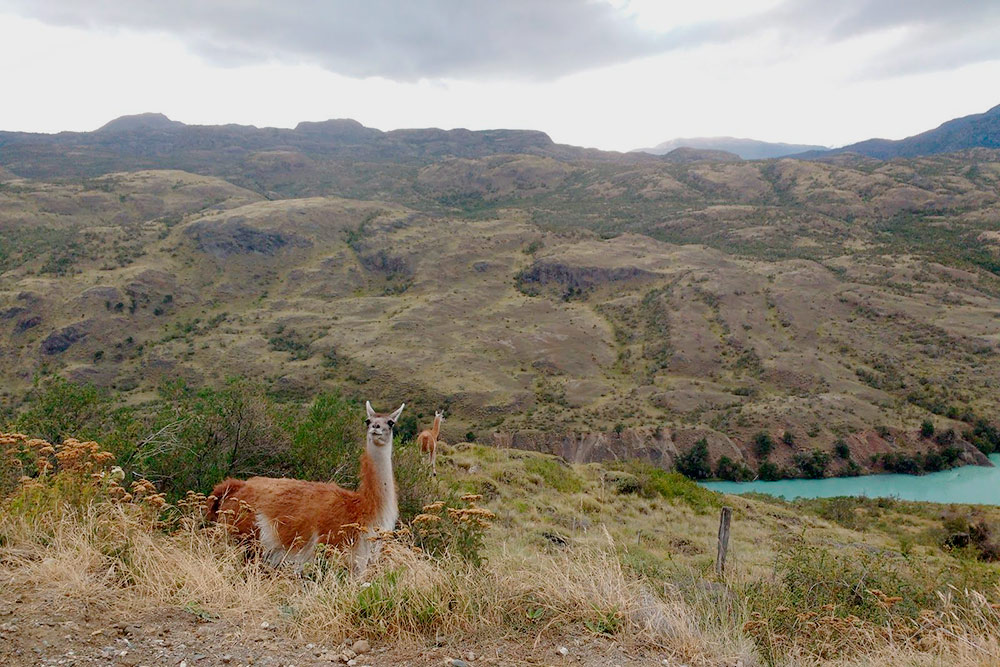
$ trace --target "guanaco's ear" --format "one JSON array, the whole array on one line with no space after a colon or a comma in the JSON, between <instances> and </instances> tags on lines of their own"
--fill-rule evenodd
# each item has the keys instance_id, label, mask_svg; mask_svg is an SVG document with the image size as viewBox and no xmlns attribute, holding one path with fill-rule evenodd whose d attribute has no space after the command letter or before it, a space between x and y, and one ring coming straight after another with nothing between
<instances>
[{"instance_id":1,"label":"guanaco's ear","mask_svg":"<svg viewBox=\"0 0 1000 667\"><path fill-rule=\"evenodd\" d=\"M394 422L398 420L399 416L405 407L405 403L402 403L399 408L395 411L388 417L389 421Z\"/></svg>"},{"instance_id":2,"label":"guanaco's ear","mask_svg":"<svg viewBox=\"0 0 1000 667\"><path fill-rule=\"evenodd\" d=\"M372 407L370 403L370 401L366 401L366 407L367 417L370 419L375 418L376 414Z\"/></svg>"}]
</instances>

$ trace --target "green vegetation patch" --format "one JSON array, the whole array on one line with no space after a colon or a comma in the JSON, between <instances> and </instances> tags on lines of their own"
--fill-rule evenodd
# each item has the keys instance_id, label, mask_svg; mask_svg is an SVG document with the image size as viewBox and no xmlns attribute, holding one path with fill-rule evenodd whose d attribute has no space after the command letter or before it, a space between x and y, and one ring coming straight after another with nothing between
<instances>
[{"instance_id":1,"label":"green vegetation patch","mask_svg":"<svg viewBox=\"0 0 1000 667\"><path fill-rule=\"evenodd\" d=\"M575 493L581 491L583 487L583 483L579 476L567 465L552 458L533 457L524 460L524 469L527 474L539 476L547 486L562 493Z\"/></svg>"}]
</instances>

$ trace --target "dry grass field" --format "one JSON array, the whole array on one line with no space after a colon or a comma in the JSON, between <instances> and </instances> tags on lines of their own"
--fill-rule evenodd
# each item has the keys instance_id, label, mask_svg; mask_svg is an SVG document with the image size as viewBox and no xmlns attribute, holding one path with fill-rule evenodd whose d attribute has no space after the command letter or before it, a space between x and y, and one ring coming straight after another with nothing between
<instances>
[{"instance_id":1,"label":"dry grass field","mask_svg":"<svg viewBox=\"0 0 1000 667\"><path fill-rule=\"evenodd\" d=\"M2 437L6 469L32 473L20 480L8 479L0 510L0 659L7 664L304 664L439 665L459 658L468 664L703 665L986 665L1000 661L1000 592L995 565L981 562L972 549L942 549L947 527L961 521L995 524L1000 515L994 508L841 499L796 503L720 496L646 465L570 465L546 454L462 444L446 447L439 461L440 476L430 493L440 499L385 539L383 558L359 580L347 575L337 554L321 552L303 576L264 565L215 526L203 525L197 494L172 505L139 479L124 478L111 468L114 459L96 444L71 440L56 446L10 433ZM725 576L713 571L718 508L725 503L735 508L730 556Z\"/></svg>"}]
</instances>

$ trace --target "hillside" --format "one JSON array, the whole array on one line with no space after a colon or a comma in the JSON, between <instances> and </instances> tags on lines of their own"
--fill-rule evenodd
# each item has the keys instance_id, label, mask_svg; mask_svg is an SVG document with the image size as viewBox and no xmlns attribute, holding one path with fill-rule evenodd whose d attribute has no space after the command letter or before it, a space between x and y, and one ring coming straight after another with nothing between
<instances>
[{"instance_id":1,"label":"hillside","mask_svg":"<svg viewBox=\"0 0 1000 667\"><path fill-rule=\"evenodd\" d=\"M254 378L288 399L306 400L327 389L412 403L419 416L447 407L446 440L473 434L482 441L554 452L576 462L638 455L667 467L705 437L713 470L723 456L737 463L737 475L755 474L768 459L784 475L801 475L801 459L816 450L829 454L827 474L886 470L940 453L953 462L984 462L972 441L987 451L996 439L989 422L1000 408L997 318L1000 289L1000 152L980 150L891 162L841 155L831 162L681 160L601 153L554 145L539 133L408 131L381 133L348 121L301 125L295 130L182 126L156 119L115 123L93 134L6 138L0 161L12 173L0 183L0 334L6 410L18 411L36 376L53 373L115 391L128 405L149 402L162 382L182 378L193 386L220 386L230 375ZM763 457L754 443L762 431L778 444ZM853 452L850 460L832 455L842 441ZM922 422L930 421L936 437L920 435Z\"/></svg>"},{"instance_id":2,"label":"hillside","mask_svg":"<svg viewBox=\"0 0 1000 667\"><path fill-rule=\"evenodd\" d=\"M806 152L798 157L819 157L844 153L853 153L880 159L886 159L934 155L977 148L1000 149L1000 104L983 113L971 115L947 121L936 128L901 140L871 139L828 151L816 151Z\"/></svg>"},{"instance_id":3,"label":"hillside","mask_svg":"<svg viewBox=\"0 0 1000 667\"><path fill-rule=\"evenodd\" d=\"M996 566L998 509L844 498L791 504L769 499L718 496L677 475L638 465L572 465L543 454L461 443L445 448L438 462L440 477L419 487L425 508L403 515L403 530L384 538L381 561L360 580L344 575L338 554L322 551L301 576L265 565L200 517L201 496L189 496L170 504L138 480L115 481L99 445L72 441L51 447L37 440L26 448L54 461L50 472L0 491L0 660L7 664L59 663L301 665L517 665L534 664L625 665L982 665L999 661ZM726 502L734 511L726 572L714 572L719 507ZM398 470L426 469L405 444L396 451ZM25 442L16 435L0 435L5 450ZM413 476L400 488L412 494Z\"/></svg>"},{"instance_id":4,"label":"hillside","mask_svg":"<svg viewBox=\"0 0 1000 667\"><path fill-rule=\"evenodd\" d=\"M827 150L825 146L792 144L777 142L768 142L750 139L731 137L697 137L693 138L677 138L662 142L651 148L635 149L631 152L642 152L657 155L663 155L680 148L685 148L722 151L735 154L744 159L749 160L779 158L809 151L816 151L821 152Z\"/></svg>"}]
</instances>

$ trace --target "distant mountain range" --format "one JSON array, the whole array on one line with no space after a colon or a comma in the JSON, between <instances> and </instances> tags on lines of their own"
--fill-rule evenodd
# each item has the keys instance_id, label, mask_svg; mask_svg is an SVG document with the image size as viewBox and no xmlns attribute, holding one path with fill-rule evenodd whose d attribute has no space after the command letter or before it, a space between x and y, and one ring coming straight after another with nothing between
<instances>
[{"instance_id":1,"label":"distant mountain range","mask_svg":"<svg viewBox=\"0 0 1000 667\"><path fill-rule=\"evenodd\" d=\"M973 148L1000 148L1000 104L984 113L971 115L947 121L937 128L900 140L874 138L838 148L831 149L821 146L778 143L731 137L678 138L661 143L651 148L635 149L632 153L647 153L657 155L665 155L679 148L695 149L701 151L723 151L737 155L744 159L766 159L792 156L797 158L812 159L848 153L854 153L879 159L890 159L900 157L914 157L952 152Z\"/></svg>"},{"instance_id":2,"label":"distant mountain range","mask_svg":"<svg viewBox=\"0 0 1000 667\"><path fill-rule=\"evenodd\" d=\"M750 139L730 137L700 137L698 138L678 138L663 142L651 148L637 149L631 152L642 152L657 155L663 155L680 148L685 148L715 151L722 151L734 154L744 159L764 159L782 157L809 151L826 151L827 147L816 145L805 145L769 142Z\"/></svg>"},{"instance_id":3,"label":"distant mountain range","mask_svg":"<svg viewBox=\"0 0 1000 667\"><path fill-rule=\"evenodd\" d=\"M71 177L90 177L114 171L154 168L173 168L202 172L214 165L237 162L261 151L292 151L314 158L421 164L443 157L474 158L507 154L524 154L563 159L585 159L636 162L656 160L653 156L602 151L555 143L545 132L531 130L401 129L386 132L365 126L353 119L335 119L318 122L301 122L294 129L237 125L190 125L172 120L160 113L146 113L120 117L91 132L63 132L52 134L0 131L0 166L26 178ZM71 162L64 159L71 154L75 157Z\"/></svg>"},{"instance_id":4,"label":"distant mountain range","mask_svg":"<svg viewBox=\"0 0 1000 667\"><path fill-rule=\"evenodd\" d=\"M811 158L844 153L855 153L879 159L888 159L900 157L914 157L951 152L973 148L1000 148L1000 104L984 113L966 116L948 121L936 128L901 140L871 139L828 151L813 151L795 157Z\"/></svg>"}]
</instances>

